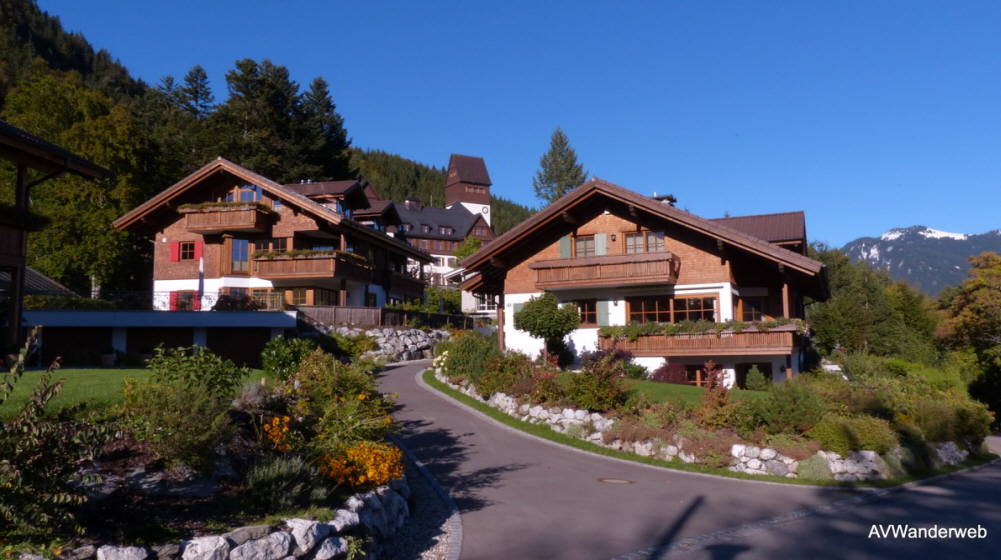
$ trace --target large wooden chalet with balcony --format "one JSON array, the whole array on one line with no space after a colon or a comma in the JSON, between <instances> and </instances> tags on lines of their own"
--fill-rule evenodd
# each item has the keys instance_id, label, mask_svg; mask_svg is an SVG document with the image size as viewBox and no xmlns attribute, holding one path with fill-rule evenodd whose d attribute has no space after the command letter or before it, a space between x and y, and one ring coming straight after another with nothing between
<instances>
[{"instance_id":1,"label":"large wooden chalet with balcony","mask_svg":"<svg viewBox=\"0 0 1001 560\"><path fill-rule=\"evenodd\" d=\"M634 353L637 362L652 370L667 361L684 364L692 384L701 384L701 365L710 358L723 367L728 383L740 385L752 365L777 380L797 374L802 369L803 329L799 322L775 319L803 319L805 298L827 299L828 285L825 265L806 256L807 245L804 214L799 212L707 220L677 209L672 197L647 197L599 179L590 180L461 262L468 272L462 289L498 297L499 344L536 356L544 342L514 328L513 317L528 300L548 290L579 310L581 324L567 341L576 355L597 349L623 348ZM633 324L699 322L741 322L739 327L672 334L648 334L635 337L607 336L614 326ZM772 328L756 325L771 322Z\"/></svg>"},{"instance_id":2,"label":"large wooden chalet with balcony","mask_svg":"<svg viewBox=\"0 0 1001 560\"><path fill-rule=\"evenodd\" d=\"M381 307L392 302L424 297L425 280L407 273L408 259L425 264L432 259L428 254L386 233L386 222L396 223L391 204L380 201L372 186L362 180L281 185L219 157L114 222L114 227L148 236L154 243L154 308L176 310L255 308L278 308L287 305L328 305L362 307Z\"/></svg>"}]
</instances>

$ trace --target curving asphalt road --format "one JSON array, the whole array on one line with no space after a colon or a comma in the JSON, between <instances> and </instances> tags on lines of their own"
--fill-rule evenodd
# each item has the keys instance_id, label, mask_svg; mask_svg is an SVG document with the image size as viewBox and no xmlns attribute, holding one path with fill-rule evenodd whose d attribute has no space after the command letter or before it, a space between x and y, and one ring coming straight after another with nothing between
<instances>
[{"instance_id":1,"label":"curving asphalt road","mask_svg":"<svg viewBox=\"0 0 1001 560\"><path fill-rule=\"evenodd\" d=\"M379 377L381 390L399 394L395 417L401 428L400 436L454 499L461 513L463 528L462 560L657 558L679 555L713 559L742 558L850 557L855 558L998 557L1001 546L1001 467L993 465L975 472L876 497L847 490L786 485L723 478L658 468L600 456L546 442L511 429L420 384L416 376L428 366L427 361L390 368ZM986 539L873 540L868 537L872 525L888 523L951 527L981 524L989 532Z\"/></svg>"}]
</instances>

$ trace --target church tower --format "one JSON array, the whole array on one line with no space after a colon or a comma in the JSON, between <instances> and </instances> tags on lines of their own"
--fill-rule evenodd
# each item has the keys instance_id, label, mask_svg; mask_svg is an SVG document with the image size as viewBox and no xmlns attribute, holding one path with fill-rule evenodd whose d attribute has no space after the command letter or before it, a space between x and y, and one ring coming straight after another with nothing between
<instances>
[{"instance_id":1,"label":"church tower","mask_svg":"<svg viewBox=\"0 0 1001 560\"><path fill-rule=\"evenodd\" d=\"M445 206L450 209L453 205L460 204L474 214L481 215L489 226L491 224L490 189L491 183L483 158L452 154L448 165L445 183Z\"/></svg>"}]
</instances>

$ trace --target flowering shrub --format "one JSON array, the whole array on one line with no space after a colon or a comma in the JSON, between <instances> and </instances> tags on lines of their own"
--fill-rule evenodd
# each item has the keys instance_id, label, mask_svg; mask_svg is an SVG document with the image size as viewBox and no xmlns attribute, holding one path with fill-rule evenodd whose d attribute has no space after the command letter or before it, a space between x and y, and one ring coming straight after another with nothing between
<instances>
[{"instance_id":1,"label":"flowering shrub","mask_svg":"<svg viewBox=\"0 0 1001 560\"><path fill-rule=\"evenodd\" d=\"M290 437L290 417L286 416L281 417L275 416L270 423L263 424L264 438L268 445L276 451L287 452L291 450Z\"/></svg>"},{"instance_id":2,"label":"flowering shrub","mask_svg":"<svg viewBox=\"0 0 1001 560\"><path fill-rule=\"evenodd\" d=\"M316 342L311 340L298 338L287 338L279 336L270 340L265 346L261 354L262 369L277 381L284 382L298 371L303 358L315 350L317 346Z\"/></svg>"},{"instance_id":3,"label":"flowering shrub","mask_svg":"<svg viewBox=\"0 0 1001 560\"><path fill-rule=\"evenodd\" d=\"M370 441L362 441L349 446L341 446L335 454L324 456L320 469L325 476L339 484L348 484L356 487L369 486L377 486L389 483L393 479L400 479L403 475L403 459L402 452L392 445Z\"/></svg>"}]
</instances>

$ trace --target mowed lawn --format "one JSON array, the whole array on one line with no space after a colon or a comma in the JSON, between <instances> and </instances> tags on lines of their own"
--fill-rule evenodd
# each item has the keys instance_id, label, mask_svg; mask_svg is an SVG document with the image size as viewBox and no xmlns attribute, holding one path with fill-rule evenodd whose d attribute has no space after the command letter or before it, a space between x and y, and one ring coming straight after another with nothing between
<instances>
[{"instance_id":1,"label":"mowed lawn","mask_svg":"<svg viewBox=\"0 0 1001 560\"><path fill-rule=\"evenodd\" d=\"M151 375L148 369L137 369L67 368L58 370L52 375L53 379L65 379L62 392L50 401L48 412L54 412L64 407L84 403L95 410L120 405L123 399L122 390L123 381L127 378L144 379ZM26 371L17 384L10 398L0 406L0 420L8 420L17 414L32 393L39 380L45 374L44 370ZM247 382L259 382L265 375L262 370L252 370Z\"/></svg>"},{"instance_id":2,"label":"mowed lawn","mask_svg":"<svg viewBox=\"0 0 1001 560\"><path fill-rule=\"evenodd\" d=\"M668 402L686 402L696 404L701 402L705 389L700 387L642 380L631 381L633 391L640 392L644 394L649 402L653 403ZM762 399L769 393L763 391L734 390L729 393L733 399Z\"/></svg>"}]
</instances>

